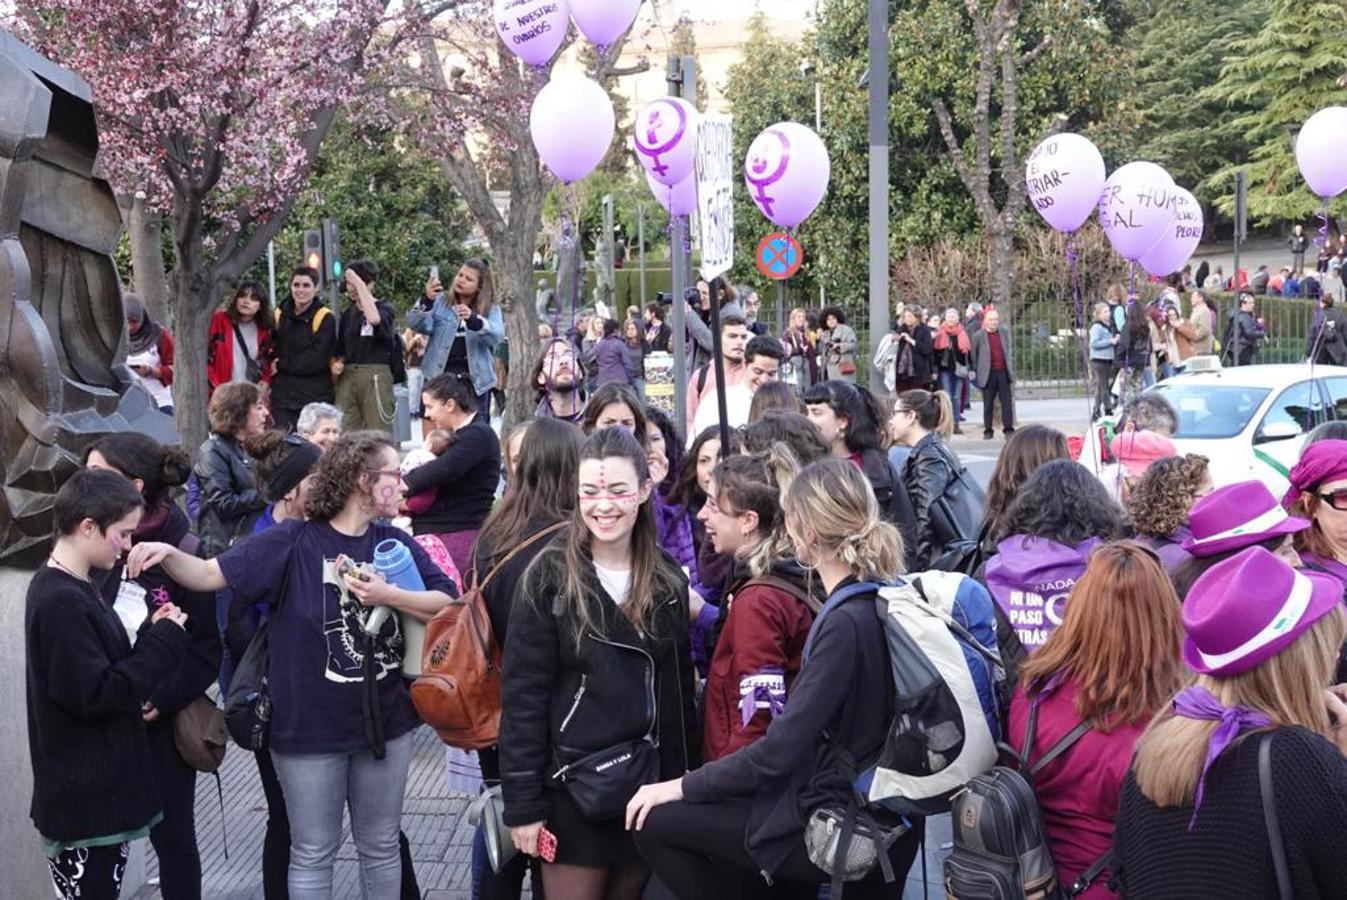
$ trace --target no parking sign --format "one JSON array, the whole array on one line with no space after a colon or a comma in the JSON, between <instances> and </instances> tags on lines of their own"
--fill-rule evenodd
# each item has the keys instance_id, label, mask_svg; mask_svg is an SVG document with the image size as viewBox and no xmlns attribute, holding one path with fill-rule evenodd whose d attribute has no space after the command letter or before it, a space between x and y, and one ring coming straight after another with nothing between
<instances>
[{"instance_id":1,"label":"no parking sign","mask_svg":"<svg viewBox=\"0 0 1347 900\"><path fill-rule=\"evenodd\" d=\"M755 256L758 269L765 277L775 280L786 280L798 272L803 262L803 251L799 242L794 236L784 232L773 232L764 237L758 246Z\"/></svg>"}]
</instances>

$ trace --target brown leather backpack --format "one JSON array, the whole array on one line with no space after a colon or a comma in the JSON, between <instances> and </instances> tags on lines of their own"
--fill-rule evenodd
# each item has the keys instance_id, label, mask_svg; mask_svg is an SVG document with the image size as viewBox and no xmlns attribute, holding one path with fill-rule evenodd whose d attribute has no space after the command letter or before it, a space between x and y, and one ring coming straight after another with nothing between
<instances>
[{"instance_id":1,"label":"brown leather backpack","mask_svg":"<svg viewBox=\"0 0 1347 900\"><path fill-rule=\"evenodd\" d=\"M499 571L524 549L555 533L567 523L561 522L544 529L518 545L496 564L479 584L475 567L469 571L465 593L438 613L427 623L422 655L422 674L411 685L410 697L420 717L436 731L444 744L466 750L476 750L490 747L497 743L501 711L501 649L495 639L482 592Z\"/></svg>"}]
</instances>

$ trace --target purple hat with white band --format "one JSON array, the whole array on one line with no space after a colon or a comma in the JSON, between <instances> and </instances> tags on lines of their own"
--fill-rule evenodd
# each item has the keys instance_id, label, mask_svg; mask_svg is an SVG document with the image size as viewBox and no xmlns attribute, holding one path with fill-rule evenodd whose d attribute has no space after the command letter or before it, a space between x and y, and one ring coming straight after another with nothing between
<instances>
[{"instance_id":1,"label":"purple hat with white band","mask_svg":"<svg viewBox=\"0 0 1347 900\"><path fill-rule=\"evenodd\" d=\"M1250 547L1214 565L1197 579L1184 602L1182 617L1187 634L1183 646L1184 660L1195 672L1226 678L1247 671L1281 652L1316 621L1342 604L1342 587L1335 577L1296 569L1261 547Z\"/></svg>"},{"instance_id":2,"label":"purple hat with white band","mask_svg":"<svg viewBox=\"0 0 1347 900\"><path fill-rule=\"evenodd\" d=\"M1311 527L1309 520L1289 516L1264 484L1257 481L1245 481L1218 488L1196 502L1189 512L1189 527L1191 534L1182 544L1183 550L1197 557L1207 557L1253 545L1273 537L1292 533Z\"/></svg>"}]
</instances>

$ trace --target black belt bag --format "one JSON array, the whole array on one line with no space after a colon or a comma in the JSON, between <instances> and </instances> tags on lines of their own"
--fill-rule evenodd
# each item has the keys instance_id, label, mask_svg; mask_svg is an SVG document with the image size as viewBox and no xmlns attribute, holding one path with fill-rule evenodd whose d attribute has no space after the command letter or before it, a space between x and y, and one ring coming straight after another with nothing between
<instances>
[{"instance_id":1,"label":"black belt bag","mask_svg":"<svg viewBox=\"0 0 1347 900\"><path fill-rule=\"evenodd\" d=\"M590 754L558 770L553 777L560 780L583 815L594 822L622 817L630 800L640 786L657 782L659 777L659 757L656 743L648 736L636 740L621 743Z\"/></svg>"}]
</instances>

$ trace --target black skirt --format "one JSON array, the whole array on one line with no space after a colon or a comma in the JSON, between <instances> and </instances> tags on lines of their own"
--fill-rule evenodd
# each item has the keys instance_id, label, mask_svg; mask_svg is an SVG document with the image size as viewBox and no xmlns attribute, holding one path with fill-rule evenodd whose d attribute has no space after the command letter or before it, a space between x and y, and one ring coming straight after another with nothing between
<instances>
[{"instance_id":1,"label":"black skirt","mask_svg":"<svg viewBox=\"0 0 1347 900\"><path fill-rule=\"evenodd\" d=\"M639 857L633 838L626 829L624 817L598 822L585 818L566 790L546 790L550 810L545 825L557 837L557 850L555 863L599 868L609 868Z\"/></svg>"}]
</instances>

